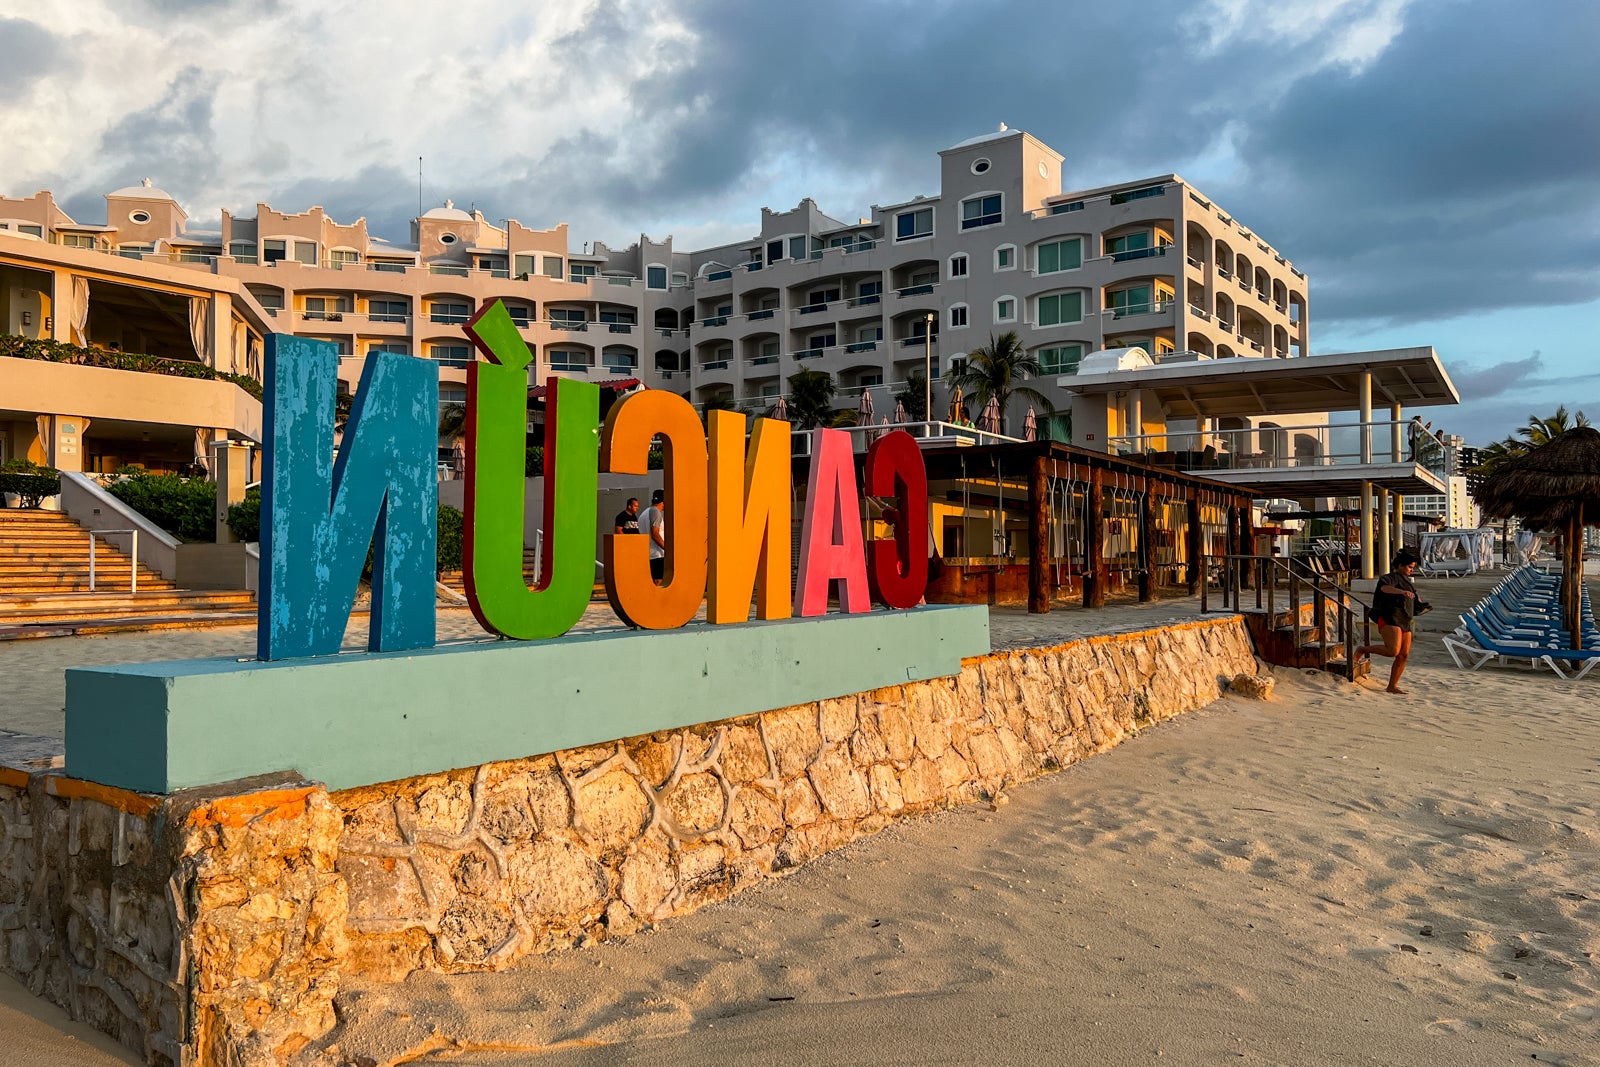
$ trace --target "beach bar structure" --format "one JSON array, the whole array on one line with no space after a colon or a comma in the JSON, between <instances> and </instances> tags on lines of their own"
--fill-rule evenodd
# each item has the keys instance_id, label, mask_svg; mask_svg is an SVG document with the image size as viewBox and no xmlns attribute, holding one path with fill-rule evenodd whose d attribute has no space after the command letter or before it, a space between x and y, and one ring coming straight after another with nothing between
<instances>
[{"instance_id":1,"label":"beach bar structure","mask_svg":"<svg viewBox=\"0 0 1600 1067\"><path fill-rule=\"evenodd\" d=\"M1247 357L1216 359L1193 352L1166 354L1154 361L1140 349L1109 350L1086 357L1075 374L1056 383L1071 392L1073 443L1128 459L1221 482L1258 499L1290 499L1313 511L1328 499L1359 499L1361 576L1375 577L1375 564L1388 565L1391 545L1399 547L1405 495L1443 493L1448 489L1436 462L1443 448L1407 415L1407 409L1459 404L1460 396L1432 346L1288 358ZM1355 417L1333 422L1332 415L1349 413Z\"/></svg>"}]
</instances>

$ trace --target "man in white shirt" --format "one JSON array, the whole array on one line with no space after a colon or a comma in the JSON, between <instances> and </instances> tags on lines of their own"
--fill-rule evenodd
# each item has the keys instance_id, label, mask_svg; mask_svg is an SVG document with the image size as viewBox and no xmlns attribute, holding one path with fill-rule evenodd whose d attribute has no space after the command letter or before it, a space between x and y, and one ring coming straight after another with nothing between
<instances>
[{"instance_id":1,"label":"man in white shirt","mask_svg":"<svg viewBox=\"0 0 1600 1067\"><path fill-rule=\"evenodd\" d=\"M664 514L665 502L663 490L657 489L652 493L652 505L639 516L639 530L650 538L649 553L650 568L653 580L659 585L663 579L666 552Z\"/></svg>"}]
</instances>

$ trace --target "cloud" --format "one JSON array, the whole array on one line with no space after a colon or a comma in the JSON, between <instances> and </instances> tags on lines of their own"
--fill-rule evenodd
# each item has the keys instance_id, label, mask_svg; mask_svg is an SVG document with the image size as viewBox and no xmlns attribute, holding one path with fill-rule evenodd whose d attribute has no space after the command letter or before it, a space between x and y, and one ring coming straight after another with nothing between
<instances>
[{"instance_id":1,"label":"cloud","mask_svg":"<svg viewBox=\"0 0 1600 1067\"><path fill-rule=\"evenodd\" d=\"M0 18L0 93L24 95L37 78L47 73L60 70L64 64L69 69L76 67L76 60L63 46L61 40L47 29L33 22L15 18Z\"/></svg>"},{"instance_id":2,"label":"cloud","mask_svg":"<svg viewBox=\"0 0 1600 1067\"><path fill-rule=\"evenodd\" d=\"M1456 365L1450 373L1463 400L1484 400L1501 395L1515 388L1537 383L1544 368L1541 354L1536 352L1526 358L1506 361L1483 367Z\"/></svg>"}]
</instances>

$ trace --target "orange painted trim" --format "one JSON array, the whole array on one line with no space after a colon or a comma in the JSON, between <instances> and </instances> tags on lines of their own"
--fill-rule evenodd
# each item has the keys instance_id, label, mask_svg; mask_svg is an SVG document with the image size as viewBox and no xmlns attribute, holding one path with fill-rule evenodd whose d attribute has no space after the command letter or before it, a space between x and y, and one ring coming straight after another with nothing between
<instances>
[{"instance_id":1,"label":"orange painted trim","mask_svg":"<svg viewBox=\"0 0 1600 1067\"><path fill-rule=\"evenodd\" d=\"M259 791L221 798L193 810L188 816L186 822L191 827L217 826L227 828L239 828L256 821L272 821L296 817L303 811L306 799L319 790L320 786L306 786L293 789Z\"/></svg>"},{"instance_id":2,"label":"orange painted trim","mask_svg":"<svg viewBox=\"0 0 1600 1067\"><path fill-rule=\"evenodd\" d=\"M141 817L147 816L161 806L162 800L160 796L139 793L124 789L84 780L49 774L45 781L45 793L64 799L80 799L97 801L121 811Z\"/></svg>"},{"instance_id":3,"label":"orange painted trim","mask_svg":"<svg viewBox=\"0 0 1600 1067\"><path fill-rule=\"evenodd\" d=\"M1242 621L1242 616L1237 614L1213 619L1199 620L1119 634L1095 635L1076 639L1057 645L998 650L983 656L962 658L962 667L976 666L985 662L1018 658L1024 656L1060 652L1081 645L1093 645L1124 642L1148 637L1165 632L1218 627Z\"/></svg>"},{"instance_id":4,"label":"orange painted trim","mask_svg":"<svg viewBox=\"0 0 1600 1067\"><path fill-rule=\"evenodd\" d=\"M26 772L15 768L0 766L0 785L22 788L26 788L31 776Z\"/></svg>"}]
</instances>

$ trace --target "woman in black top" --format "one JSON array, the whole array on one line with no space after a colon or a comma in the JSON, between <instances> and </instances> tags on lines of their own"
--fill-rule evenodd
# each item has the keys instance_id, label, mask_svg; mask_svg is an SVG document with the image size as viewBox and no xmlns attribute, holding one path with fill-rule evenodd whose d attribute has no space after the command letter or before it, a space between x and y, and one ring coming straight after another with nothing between
<instances>
[{"instance_id":1,"label":"woman in black top","mask_svg":"<svg viewBox=\"0 0 1600 1067\"><path fill-rule=\"evenodd\" d=\"M1413 624L1418 605L1417 593L1411 577L1419 562L1418 557L1406 549L1394 556L1392 571L1377 580L1370 617L1378 624L1383 644L1363 647L1362 651L1370 655L1376 654L1392 658L1393 662L1386 692L1404 694L1398 686L1411 650Z\"/></svg>"}]
</instances>

